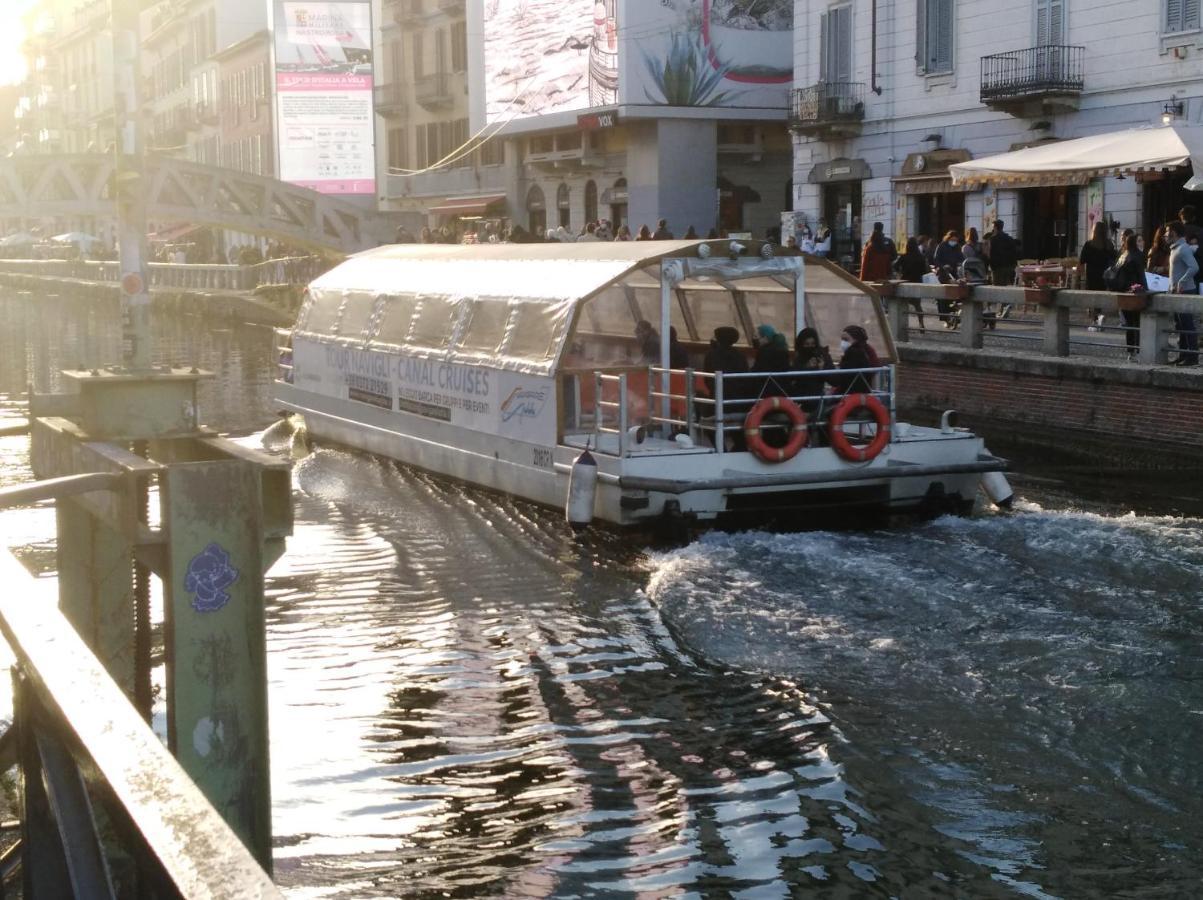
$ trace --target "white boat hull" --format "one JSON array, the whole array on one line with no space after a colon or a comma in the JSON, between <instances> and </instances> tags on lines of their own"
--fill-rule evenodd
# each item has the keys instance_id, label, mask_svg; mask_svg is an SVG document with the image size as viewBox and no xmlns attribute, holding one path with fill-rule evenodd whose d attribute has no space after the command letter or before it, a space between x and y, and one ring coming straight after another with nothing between
<instances>
[{"instance_id":1,"label":"white boat hull","mask_svg":"<svg viewBox=\"0 0 1203 900\"><path fill-rule=\"evenodd\" d=\"M625 457L594 451L599 469L594 519L621 526L636 526L671 516L706 524L737 517L803 526L823 524L833 513L851 510L908 513L965 512L973 505L982 471L999 468L978 438L967 432L902 426L882 455L867 463L847 463L827 447L806 448L790 461L769 464L747 452L716 453L708 448L682 448L674 442L652 439ZM275 393L280 406L304 416L311 436L319 442L331 442L361 449L436 473L559 509L565 506L571 467L585 445L586 436L570 437L570 443L548 446L466 428L416 415L308 392L278 381Z\"/></svg>"}]
</instances>

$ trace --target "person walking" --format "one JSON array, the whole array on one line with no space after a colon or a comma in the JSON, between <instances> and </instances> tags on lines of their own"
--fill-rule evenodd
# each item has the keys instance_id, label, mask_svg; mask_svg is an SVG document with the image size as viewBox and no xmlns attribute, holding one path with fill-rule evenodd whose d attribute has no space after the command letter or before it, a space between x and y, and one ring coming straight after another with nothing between
<instances>
[{"instance_id":1,"label":"person walking","mask_svg":"<svg viewBox=\"0 0 1203 900\"><path fill-rule=\"evenodd\" d=\"M922 283L923 277L930 272L930 266L920 248L919 239L912 237L907 240L905 252L898 259L896 263L896 269L903 280L910 283ZM920 298L913 298L908 301L917 317L920 333L925 333L925 321L922 309L922 302Z\"/></svg>"},{"instance_id":2,"label":"person walking","mask_svg":"<svg viewBox=\"0 0 1203 900\"><path fill-rule=\"evenodd\" d=\"M1162 225L1157 228L1147 253L1146 262L1146 271L1149 273L1168 277L1171 252L1167 235L1166 225Z\"/></svg>"},{"instance_id":3,"label":"person walking","mask_svg":"<svg viewBox=\"0 0 1203 900\"><path fill-rule=\"evenodd\" d=\"M990 283L994 286L1009 287L1015 285L1019 254L1018 243L1006 233L1003 220L994 220L991 234L985 240L983 249L989 266ZM997 314L997 318L1006 318L1011 314L1012 304L1000 304Z\"/></svg>"},{"instance_id":4,"label":"person walking","mask_svg":"<svg viewBox=\"0 0 1203 900\"><path fill-rule=\"evenodd\" d=\"M897 255L896 249L892 241L884 235L884 225L880 222L876 222L869 240L862 251L859 276L862 281L880 282L888 280L892 264Z\"/></svg>"},{"instance_id":5,"label":"person walking","mask_svg":"<svg viewBox=\"0 0 1203 900\"><path fill-rule=\"evenodd\" d=\"M662 218L658 220L656 231L652 237L653 240L674 240L674 235L668 228L668 224L666 219Z\"/></svg>"},{"instance_id":6,"label":"person walking","mask_svg":"<svg viewBox=\"0 0 1203 900\"><path fill-rule=\"evenodd\" d=\"M1203 245L1203 228L1197 222L1196 206L1188 204L1179 209L1178 218L1179 222L1184 226L1184 235L1188 244L1195 246Z\"/></svg>"},{"instance_id":7,"label":"person walking","mask_svg":"<svg viewBox=\"0 0 1203 900\"><path fill-rule=\"evenodd\" d=\"M1086 276L1086 290L1103 291L1107 290L1104 278L1105 271L1115 263L1117 256L1115 248L1107 236L1107 226L1101 221L1097 221L1093 228L1091 238L1083 244L1079 257L1079 261L1083 268ZM1101 308L1092 308L1090 312L1091 320L1088 330L1097 332L1105 321Z\"/></svg>"},{"instance_id":8,"label":"person walking","mask_svg":"<svg viewBox=\"0 0 1203 900\"><path fill-rule=\"evenodd\" d=\"M1185 222L1171 222L1166 225L1167 237L1171 247L1169 276L1171 293L1197 294L1196 277L1200 267L1195 257L1195 248L1187 242ZM1181 366L1193 366L1198 364L1198 339L1193 313L1177 313L1175 317L1175 328L1179 334L1179 353L1174 365Z\"/></svg>"},{"instance_id":9,"label":"person walking","mask_svg":"<svg viewBox=\"0 0 1203 900\"><path fill-rule=\"evenodd\" d=\"M949 230L933 253L933 266L937 271L941 283L952 283L957 277L963 258L960 248L960 239L957 231ZM946 299L938 299L937 304L939 316L946 329L955 329L959 323L958 317L954 315L954 302Z\"/></svg>"},{"instance_id":10,"label":"person walking","mask_svg":"<svg viewBox=\"0 0 1203 900\"><path fill-rule=\"evenodd\" d=\"M1145 287L1145 259L1139 248L1136 235L1132 233L1126 237L1122 252L1115 266L1115 283L1122 292L1130 292L1134 286ZM1137 359L1140 343L1140 311L1122 310L1120 312L1125 332L1128 359L1131 361Z\"/></svg>"},{"instance_id":11,"label":"person walking","mask_svg":"<svg viewBox=\"0 0 1203 900\"><path fill-rule=\"evenodd\" d=\"M653 236L648 226L645 224L640 226L639 230L635 239L637 241L649 241L653 240Z\"/></svg>"}]
</instances>

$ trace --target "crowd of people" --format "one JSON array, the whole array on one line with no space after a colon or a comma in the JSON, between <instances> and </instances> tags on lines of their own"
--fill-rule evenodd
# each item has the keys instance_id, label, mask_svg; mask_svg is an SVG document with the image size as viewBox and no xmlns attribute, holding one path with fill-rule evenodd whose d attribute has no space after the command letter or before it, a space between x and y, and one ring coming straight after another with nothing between
<instances>
[{"instance_id":1,"label":"crowd of people","mask_svg":"<svg viewBox=\"0 0 1203 900\"><path fill-rule=\"evenodd\" d=\"M883 281L893 278L915 283L930 281L949 283L956 281L1003 286L1016 285L1020 250L1018 242L1006 232L1003 220L996 220L989 235L981 239L976 228L970 227L962 234L950 229L940 240L923 234L908 239L902 254L884 231L884 224L877 221L861 255L859 277L866 281ZM1116 293L1140 293L1147 290L1146 273L1167 277L1171 293L1198 293L1200 264L1195 257L1203 238L1195 207L1187 205L1179 211L1178 218L1158 228L1150 242L1130 228L1123 231L1117 245L1111 239L1105 222L1095 222L1090 238L1082 244L1078 258L1083 289ZM1179 336L1176 366L1198 365L1198 335L1193 314L1175 314L1175 328ZM1121 309L1120 314L1128 356L1135 360L1140 347L1140 311ZM952 301L937 301L938 314L946 329L958 327ZM1008 316L1011 307L1005 305L996 313L988 308L983 317L988 328L996 327L996 318ZM1099 332L1106 324L1102 308L1091 310L1089 330ZM919 299L911 301L921 331L926 328Z\"/></svg>"},{"instance_id":2,"label":"crowd of people","mask_svg":"<svg viewBox=\"0 0 1203 900\"><path fill-rule=\"evenodd\" d=\"M659 219L654 230L646 224L642 225L633 234L629 224L616 225L612 221L603 218L585 224L578 232L563 225L546 229L541 233L532 232L520 224L501 225L493 222L486 222L478 228L461 230L449 225L434 228L423 227L416 237L404 226L398 226L393 241L399 244L421 243L426 244L534 243L574 243L628 241L674 240L675 236L666 219ZM704 239L721 239L727 237L726 231L711 228ZM703 239L691 224L682 237L686 240Z\"/></svg>"}]
</instances>

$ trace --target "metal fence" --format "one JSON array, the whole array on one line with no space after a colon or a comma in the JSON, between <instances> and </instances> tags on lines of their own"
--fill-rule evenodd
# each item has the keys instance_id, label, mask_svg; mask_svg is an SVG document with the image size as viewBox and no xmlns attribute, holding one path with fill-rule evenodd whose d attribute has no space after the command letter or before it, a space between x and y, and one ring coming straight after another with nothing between
<instances>
[{"instance_id":1,"label":"metal fence","mask_svg":"<svg viewBox=\"0 0 1203 900\"><path fill-rule=\"evenodd\" d=\"M258 287L270 285L306 284L332 267L332 262L318 255L267 260L253 265L151 263L146 266L151 288L176 288L185 290L250 291ZM0 274L8 273L72 279L103 283L115 283L121 279L120 263L116 261L72 260L11 260L0 260Z\"/></svg>"},{"instance_id":2,"label":"metal fence","mask_svg":"<svg viewBox=\"0 0 1203 900\"><path fill-rule=\"evenodd\" d=\"M1084 87L1084 46L1043 45L1026 49L990 55L981 58L980 98L983 102L1019 98L1036 94L1061 93L1080 93Z\"/></svg>"},{"instance_id":3,"label":"metal fence","mask_svg":"<svg viewBox=\"0 0 1203 900\"><path fill-rule=\"evenodd\" d=\"M820 82L808 87L793 90L791 94L790 123L794 126L815 125L845 121L858 121L864 118L864 84L849 82Z\"/></svg>"}]
</instances>

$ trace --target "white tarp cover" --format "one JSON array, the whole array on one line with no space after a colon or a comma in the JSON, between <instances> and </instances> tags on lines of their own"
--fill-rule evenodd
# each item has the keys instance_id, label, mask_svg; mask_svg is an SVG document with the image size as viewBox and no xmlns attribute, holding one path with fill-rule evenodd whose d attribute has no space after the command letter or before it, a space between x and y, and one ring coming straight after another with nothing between
<instances>
[{"instance_id":1,"label":"white tarp cover","mask_svg":"<svg viewBox=\"0 0 1203 900\"><path fill-rule=\"evenodd\" d=\"M1067 177L1080 179L1178 168L1191 161L1201 185L1187 184L1193 190L1203 185L1203 128L1184 124L1133 129L1050 143L952 165L949 169L953 184L970 184L1001 183L1018 185L1048 183Z\"/></svg>"}]
</instances>

